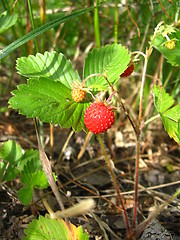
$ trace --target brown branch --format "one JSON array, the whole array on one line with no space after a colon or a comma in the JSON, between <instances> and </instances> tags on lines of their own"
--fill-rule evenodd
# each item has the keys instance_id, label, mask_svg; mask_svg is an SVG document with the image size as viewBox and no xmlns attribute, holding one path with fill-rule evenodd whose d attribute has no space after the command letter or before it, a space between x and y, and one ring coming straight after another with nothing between
<instances>
[{"instance_id":1,"label":"brown branch","mask_svg":"<svg viewBox=\"0 0 180 240\"><path fill-rule=\"evenodd\" d=\"M158 1L161 6L161 7L168 18L172 21L171 17L169 16L165 9L160 0L158 0Z\"/></svg>"},{"instance_id":2,"label":"brown branch","mask_svg":"<svg viewBox=\"0 0 180 240\"><path fill-rule=\"evenodd\" d=\"M126 5L129 17L134 25L135 25L138 33L139 38L140 36L140 31L138 26L134 19L132 17L130 13L129 8L127 1L127 0L126 1Z\"/></svg>"}]
</instances>

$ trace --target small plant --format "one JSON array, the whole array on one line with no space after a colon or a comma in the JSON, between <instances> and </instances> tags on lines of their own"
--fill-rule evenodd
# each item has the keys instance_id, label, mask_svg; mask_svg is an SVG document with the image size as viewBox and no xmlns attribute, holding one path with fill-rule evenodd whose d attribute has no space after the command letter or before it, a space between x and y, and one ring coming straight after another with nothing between
<instances>
[{"instance_id":1,"label":"small plant","mask_svg":"<svg viewBox=\"0 0 180 240\"><path fill-rule=\"evenodd\" d=\"M34 189L44 189L50 186L56 198L61 211L54 212L43 197L42 201L48 212L45 217L40 215L38 220L33 220L25 231L26 235L25 239L42 239L89 240L88 234L83 232L82 227L77 227L70 223L67 218L81 214L85 214L93 209L95 205L94 201L90 199L84 202L83 201L69 209L65 209L61 199L61 196L56 184L57 178L53 172L48 158L43 149L39 134L39 121L49 123L53 125L58 124L63 128L71 128L76 132L83 131L89 134L89 132L96 134L103 152L112 181L117 194L118 201L121 205L125 221L127 231L126 236L127 240L138 238L149 222L150 222L180 193L180 189L164 204L147 219L139 225L137 223L138 201L139 166L141 142L141 137L145 127L150 122L160 117L165 129L171 138L179 144L180 142L180 104L175 104L175 100L166 90L162 83L155 84L151 90L154 98L154 104L157 114L143 122L143 98L148 62L154 48L164 55L168 62L173 66L180 66L180 61L179 54L180 44L179 39L180 31L172 25L167 25L161 21L155 29L154 34L151 38L150 44L145 53L141 52L135 52L131 53L123 46L117 43L117 20L116 23L116 43L111 45L100 47L100 38L98 26L98 8L96 5L95 10L95 24L97 48L88 53L85 59L83 69L83 77L73 68L73 64L66 58L64 54L54 51L41 53L18 58L16 67L19 74L27 78L27 83L18 85L17 89L12 92L12 96L9 101L9 106L28 118L33 118L35 126L39 151L31 149L23 152L20 146L13 141L6 142L1 146L0 153L2 160L0 167L0 179L2 183L12 180L19 176L21 181L22 187L18 192L18 197L22 204L27 205L31 204ZM107 154L100 134L105 132L117 123L115 118L117 107L116 102L120 107L122 112L128 119L133 129L136 140L136 152L134 200L134 205L131 225L123 199L120 192L114 171L110 160ZM121 93L116 90L117 84L125 77L129 77L134 70L134 61L138 62L137 56L144 56L144 64L139 95L139 106L137 120L134 120L126 108L126 104L121 98ZM31 36L27 35L12 45L11 44L4 50L0 52L0 58L4 57L12 51L22 40L23 44L39 34L36 28ZM13 19L5 13L0 16L0 20L8 23L0 29L2 32L14 24L17 19L16 14ZM42 32L58 25L62 21L58 20L39 28ZM64 18L63 23L74 16L78 16L90 10L88 9L73 13ZM105 94L109 94L108 101L104 99ZM114 100L113 104L108 103L111 99Z\"/></svg>"},{"instance_id":2,"label":"small plant","mask_svg":"<svg viewBox=\"0 0 180 240\"><path fill-rule=\"evenodd\" d=\"M110 99L116 94L113 87L119 80L119 76L126 76L134 70L134 64L128 66L131 56L123 46L116 44L112 44L94 50L88 54L85 60L83 82L77 72L73 68L71 62L67 60L62 54L45 52L44 55L38 53L36 56L22 57L17 60L17 69L20 74L29 78L27 84L18 85L18 90L13 91L13 96L9 101L10 106L15 109L19 109L20 113L32 118L38 117L41 121L55 124L59 123L60 127L72 127L75 131L88 130L98 135L101 146L105 155L109 170L120 202L124 211L127 228L127 238L130 239L136 234L136 219L138 190L136 189L133 225L132 230L130 227L123 201L121 197L115 177L109 161L104 149L102 141L99 134L108 130L114 122L115 118L113 108L102 102L96 101L92 103L90 96L84 101L86 95L83 90L73 87L77 80L83 84L94 97L99 92L104 91L109 88L112 92ZM162 86L154 86L153 93L155 106L158 112L157 118L160 116L168 133L175 141L179 142L180 137L179 128L179 119L180 105L173 106L174 100L167 94ZM142 111L140 107L139 126L136 125L128 114L122 101L117 94L123 109L128 116L137 136L137 150L140 146L141 117ZM152 50L152 44L145 55L145 69L146 71L147 62ZM62 61L65 63L63 70L58 67ZM50 68L53 60L54 64L53 68ZM157 39L154 35L153 42ZM145 73L144 71L143 82L145 78ZM139 159L139 155L137 155L137 162ZM138 180L135 184L137 188ZM93 59L99 59L98 62ZM94 68L91 68L93 62ZM142 94L140 100L142 103ZM139 154L139 149L136 153ZM139 172L136 172L137 177ZM136 170L138 171L138 164Z\"/></svg>"},{"instance_id":3,"label":"small plant","mask_svg":"<svg viewBox=\"0 0 180 240\"><path fill-rule=\"evenodd\" d=\"M19 145L14 141L10 140L3 143L0 149L0 156L3 160L1 163L0 179L1 183L3 183L14 180L19 174L20 179L23 186L18 192L18 196L20 201L25 205L30 205L32 198L34 189L46 189L49 185L46 176L42 168L42 165L39 156L39 151L31 149L27 150L23 153L20 145ZM54 174L55 180L56 178Z\"/></svg>"}]
</instances>

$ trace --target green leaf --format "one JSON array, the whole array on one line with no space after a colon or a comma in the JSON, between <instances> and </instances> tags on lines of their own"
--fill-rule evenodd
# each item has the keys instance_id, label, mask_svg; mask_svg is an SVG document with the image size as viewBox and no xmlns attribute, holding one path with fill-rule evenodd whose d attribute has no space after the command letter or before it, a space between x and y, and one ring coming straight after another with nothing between
<instances>
[{"instance_id":1,"label":"green leaf","mask_svg":"<svg viewBox=\"0 0 180 240\"><path fill-rule=\"evenodd\" d=\"M33 194L33 187L31 186L26 186L24 187L19 190L18 191L18 197L21 202L23 205L27 205L30 204Z\"/></svg>"},{"instance_id":2,"label":"green leaf","mask_svg":"<svg viewBox=\"0 0 180 240\"><path fill-rule=\"evenodd\" d=\"M18 191L18 195L20 200L22 203L22 204L26 205L30 204L33 193L33 189L36 188L43 189L48 187L49 185L47 178L43 170L42 169L42 165L41 165L38 163L36 158L35 158L28 161L27 162L23 169L21 173L20 179L21 181L25 186ZM40 161L39 158L38 161Z\"/></svg>"},{"instance_id":3,"label":"green leaf","mask_svg":"<svg viewBox=\"0 0 180 240\"><path fill-rule=\"evenodd\" d=\"M13 180L16 178L19 172L18 169L13 166L12 166L5 162L0 162L0 180L1 182L5 182Z\"/></svg>"},{"instance_id":4,"label":"green leaf","mask_svg":"<svg viewBox=\"0 0 180 240\"><path fill-rule=\"evenodd\" d=\"M34 186L33 181L33 174L37 172L42 170L42 164L40 167L40 165L36 163L36 159L32 159L32 160L27 162L27 163L24 167L23 171L21 173L21 182L26 185L33 186Z\"/></svg>"},{"instance_id":5,"label":"green leaf","mask_svg":"<svg viewBox=\"0 0 180 240\"><path fill-rule=\"evenodd\" d=\"M32 183L34 187L34 188L43 189L48 187L49 185L47 178L44 171L39 171L32 174Z\"/></svg>"},{"instance_id":6,"label":"green leaf","mask_svg":"<svg viewBox=\"0 0 180 240\"><path fill-rule=\"evenodd\" d=\"M179 139L180 134L180 130L178 125L180 118L180 104L179 104L168 110L162 115L161 116L164 126L170 137L174 139L176 142L180 142L180 137Z\"/></svg>"},{"instance_id":7,"label":"green leaf","mask_svg":"<svg viewBox=\"0 0 180 240\"><path fill-rule=\"evenodd\" d=\"M28 149L30 150L26 150L21 159L20 160L19 162L18 160L18 168L20 172L24 169L24 167L27 163L29 161L34 160L34 163L35 161L37 167L35 168L40 169L42 169L42 165L39 157L39 153L38 150Z\"/></svg>"},{"instance_id":8,"label":"green leaf","mask_svg":"<svg viewBox=\"0 0 180 240\"><path fill-rule=\"evenodd\" d=\"M83 232L83 230L81 226L78 227L79 233L79 240L89 240L89 238L88 234Z\"/></svg>"},{"instance_id":9,"label":"green leaf","mask_svg":"<svg viewBox=\"0 0 180 240\"><path fill-rule=\"evenodd\" d=\"M174 101L172 97L167 93L166 92L164 88L159 86L154 86L153 92L154 94L154 100L155 106L157 110L159 113L163 113L164 112L174 104Z\"/></svg>"},{"instance_id":10,"label":"green leaf","mask_svg":"<svg viewBox=\"0 0 180 240\"><path fill-rule=\"evenodd\" d=\"M33 39L39 35L55 27L60 25L61 24L85 13L90 11L95 7L91 7L89 8L83 9L72 13L67 16L62 17L54 20L48 23L43 25L36 29L32 31L20 38L15 41L6 47L2 50L0 52L0 59L1 59L8 55L13 51L30 40Z\"/></svg>"},{"instance_id":11,"label":"green leaf","mask_svg":"<svg viewBox=\"0 0 180 240\"><path fill-rule=\"evenodd\" d=\"M35 188L42 189L47 188L49 185L47 178L44 172L45 171L29 172L28 172L26 168L22 173L21 178L20 178L22 183L27 186Z\"/></svg>"},{"instance_id":12,"label":"green leaf","mask_svg":"<svg viewBox=\"0 0 180 240\"><path fill-rule=\"evenodd\" d=\"M42 166L39 162L40 160L38 159L38 163L36 158L34 158L27 162L23 169L21 173L21 178L20 176L21 181L24 185L31 186L35 188L45 188L49 186L47 178L43 170L42 171ZM56 180L56 176L57 175L53 174L54 175L54 179Z\"/></svg>"},{"instance_id":13,"label":"green leaf","mask_svg":"<svg viewBox=\"0 0 180 240\"><path fill-rule=\"evenodd\" d=\"M176 134L177 137L179 142L180 142L180 118L178 121L178 130Z\"/></svg>"},{"instance_id":14,"label":"green leaf","mask_svg":"<svg viewBox=\"0 0 180 240\"><path fill-rule=\"evenodd\" d=\"M171 34L170 37L172 39L176 39L176 41L175 48L171 50L166 47L165 44L167 41L167 39L160 35L161 36L156 37L153 43L153 47L155 47L158 51L162 53L169 63L173 66L180 66L180 32L178 29L176 32Z\"/></svg>"},{"instance_id":15,"label":"green leaf","mask_svg":"<svg viewBox=\"0 0 180 240\"><path fill-rule=\"evenodd\" d=\"M22 151L20 145L18 145L15 141L11 140L8 141L3 143L0 149L0 157L4 160L12 164L13 165L17 165L17 163L21 157L22 155Z\"/></svg>"},{"instance_id":16,"label":"green leaf","mask_svg":"<svg viewBox=\"0 0 180 240\"><path fill-rule=\"evenodd\" d=\"M95 49L87 55L86 60L85 58L83 77L84 79L90 75L95 74L102 74L105 72L109 81L111 84L115 84L119 79L120 74L124 72L130 60L130 54L129 54L127 49L121 45L119 44L114 44L112 45L107 45L98 49ZM101 85L102 87L107 86L108 86L108 84L104 77L96 76L97 77L92 77L85 82L85 86L91 87L91 85Z\"/></svg>"},{"instance_id":17,"label":"green leaf","mask_svg":"<svg viewBox=\"0 0 180 240\"><path fill-rule=\"evenodd\" d=\"M180 117L180 104L177 105L173 107L172 106L174 103L174 101L171 96L170 97L168 93L166 93L164 88L159 86L154 86L153 90L154 98L154 102L156 109L159 113L160 115L165 128L171 138L173 138L178 144L180 141L180 137L179 139L180 133L180 129L179 125Z\"/></svg>"},{"instance_id":18,"label":"green leaf","mask_svg":"<svg viewBox=\"0 0 180 240\"><path fill-rule=\"evenodd\" d=\"M7 10L6 12L2 13L0 16L0 34L2 33L15 24L17 20L17 14L13 14L13 15L8 14Z\"/></svg>"},{"instance_id":19,"label":"green leaf","mask_svg":"<svg viewBox=\"0 0 180 240\"><path fill-rule=\"evenodd\" d=\"M47 240L51 239L56 240L69 240L73 239L84 240L89 240L88 236L86 233L82 233L82 227L80 227L76 228L74 225L69 222L69 226L71 230L69 230L69 229L65 222L61 219L56 220L54 219L49 219L40 215L38 220L34 220L29 224L27 229L25 231L26 237L23 238L23 240ZM71 236L73 235L74 237Z\"/></svg>"},{"instance_id":20,"label":"green leaf","mask_svg":"<svg viewBox=\"0 0 180 240\"><path fill-rule=\"evenodd\" d=\"M85 109L91 104L86 102L77 103L72 100L71 93L71 89L67 88L64 84L47 79L43 78L37 79L29 79L27 84L23 84L18 86L18 90L13 91L14 96L9 100L10 107L15 109L19 109L19 113L23 114L30 118L38 117L42 122L49 122L53 124L58 124L64 128L68 128L72 127L76 131L80 131L85 128L84 121L84 117Z\"/></svg>"},{"instance_id":21,"label":"green leaf","mask_svg":"<svg viewBox=\"0 0 180 240\"><path fill-rule=\"evenodd\" d=\"M67 60L62 53L59 54L54 51L55 52L49 53L51 52L45 52L44 55L39 53L38 52L36 56L31 55L27 57L22 57L17 60L17 67L18 73L22 75L30 78L31 77L38 77L36 78L43 77L50 78L50 79L55 81L59 81L69 88L72 88L72 83L77 80L80 81L80 78L78 72L74 70L71 61Z\"/></svg>"}]
</instances>

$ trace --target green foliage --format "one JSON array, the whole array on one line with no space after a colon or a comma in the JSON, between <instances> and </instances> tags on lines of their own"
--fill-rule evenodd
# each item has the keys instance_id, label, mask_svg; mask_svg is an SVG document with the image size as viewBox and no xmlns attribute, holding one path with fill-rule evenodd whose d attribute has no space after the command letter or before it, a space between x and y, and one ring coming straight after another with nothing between
<instances>
[{"instance_id":1,"label":"green foliage","mask_svg":"<svg viewBox=\"0 0 180 240\"><path fill-rule=\"evenodd\" d=\"M5 162L0 162L0 182L4 182L13 180L14 179L15 179L19 172L15 167L10 165L4 161Z\"/></svg>"},{"instance_id":2,"label":"green foliage","mask_svg":"<svg viewBox=\"0 0 180 240\"><path fill-rule=\"evenodd\" d=\"M1 158L15 165L21 157L22 155L22 151L20 145L16 144L16 142L11 140L10 140L6 142L1 146L0 153Z\"/></svg>"},{"instance_id":3,"label":"green foliage","mask_svg":"<svg viewBox=\"0 0 180 240\"><path fill-rule=\"evenodd\" d=\"M61 219L55 220L47 218L48 217L39 216L39 220L34 220L29 224L27 229L25 231L26 237L23 238L23 240L42 240L46 239L61 240L71 240L75 239L82 240L89 240L89 238L87 234L83 232L82 228L81 226L77 228L73 225L70 223L68 224L70 228L70 230L69 231L68 227L65 222Z\"/></svg>"},{"instance_id":4,"label":"green foliage","mask_svg":"<svg viewBox=\"0 0 180 240\"><path fill-rule=\"evenodd\" d=\"M156 109L160 115L165 128L171 138L173 138L176 142L180 143L180 130L179 126L180 116L180 104L177 105L173 107L174 101L172 97L167 93L166 92L164 88L159 86L154 86L153 92L154 96L154 102Z\"/></svg>"},{"instance_id":5,"label":"green foliage","mask_svg":"<svg viewBox=\"0 0 180 240\"><path fill-rule=\"evenodd\" d=\"M0 157L1 157L3 161L0 164L0 180L1 182L8 181L15 179L19 172L18 168L17 167L19 161L22 156L22 151L20 145L16 144L14 141L10 140L4 143L3 143L0 149Z\"/></svg>"},{"instance_id":6,"label":"green foliage","mask_svg":"<svg viewBox=\"0 0 180 240\"><path fill-rule=\"evenodd\" d=\"M58 54L57 52L53 51L52 53L48 52L45 52L44 55L39 53L36 54L36 56L31 55L27 57L22 57L17 60L17 69L19 74L25 76L29 78L31 77L35 78L44 77L48 78L54 81L58 81L62 83L67 87L71 89L72 88L72 84L75 80L79 80L80 82L80 77L77 71L74 70L71 61L67 60L62 53Z\"/></svg>"},{"instance_id":7,"label":"green foliage","mask_svg":"<svg viewBox=\"0 0 180 240\"><path fill-rule=\"evenodd\" d=\"M128 54L128 50L120 44L115 44L111 45L107 45L98 49L95 49L87 55L86 60L85 58L83 77L84 79L89 76L93 74L101 74L105 73L106 74L108 79L111 84L115 84L119 79L120 74L123 73L127 66L130 60L130 54ZM85 85L89 87L90 88L94 88L100 90L102 90L108 86L108 84L104 77L96 76L92 77L86 81Z\"/></svg>"},{"instance_id":8,"label":"green foliage","mask_svg":"<svg viewBox=\"0 0 180 240\"><path fill-rule=\"evenodd\" d=\"M94 8L92 7L88 8L86 8L72 13L67 16L61 17L43 25L25 35L10 44L2 50L0 52L0 59L1 59L10 54L10 53L30 40L31 40L43 33L63 23L81 15L92 10Z\"/></svg>"},{"instance_id":9,"label":"green foliage","mask_svg":"<svg viewBox=\"0 0 180 240\"><path fill-rule=\"evenodd\" d=\"M8 14L7 10L6 12L2 13L0 16L0 34L4 32L15 24L17 20L17 14L13 14L13 15Z\"/></svg>"},{"instance_id":10,"label":"green foliage","mask_svg":"<svg viewBox=\"0 0 180 240\"><path fill-rule=\"evenodd\" d=\"M170 36L171 36L170 38L175 40L175 48L173 49L169 49L166 47L167 39L161 35L157 36L153 42L153 47L155 47L158 51L162 53L169 63L173 66L180 66L180 31L176 29L176 32L171 34Z\"/></svg>"},{"instance_id":11,"label":"green foliage","mask_svg":"<svg viewBox=\"0 0 180 240\"><path fill-rule=\"evenodd\" d=\"M162 35L164 37L168 36L166 35L170 35L175 32L176 32L175 28L174 28L173 24L168 25L164 24L162 23L164 22L160 22L160 26L157 30L156 32L158 35Z\"/></svg>"},{"instance_id":12,"label":"green foliage","mask_svg":"<svg viewBox=\"0 0 180 240\"><path fill-rule=\"evenodd\" d=\"M10 140L4 143L3 143L0 149L0 157L2 158L2 162L0 162L0 181L2 182L6 182L12 180L16 178L18 174L20 175L20 179L24 187L22 188L18 191L18 195L21 202L25 205L30 204L33 193L34 188L43 189L48 187L49 185L45 174L43 170L42 171L42 166L41 162L39 158L39 152L36 150L31 149L26 151L22 155L22 150L20 145L19 145L14 141ZM56 179L55 174L54 177Z\"/></svg>"},{"instance_id":13,"label":"green foliage","mask_svg":"<svg viewBox=\"0 0 180 240\"><path fill-rule=\"evenodd\" d=\"M21 181L24 185L25 186L18 191L18 196L21 202L25 205L26 205L30 204L32 197L34 188L43 189L48 187L49 185L45 174L43 170L42 171L42 166L39 165L41 164L37 164L37 158L36 160L35 158L30 161L28 161L26 165L25 165L20 177Z\"/></svg>"},{"instance_id":14,"label":"green foliage","mask_svg":"<svg viewBox=\"0 0 180 240\"><path fill-rule=\"evenodd\" d=\"M53 124L60 124L61 127L68 128L72 127L75 131L79 131L86 127L84 125L83 117L86 107L89 106L89 103L77 103L72 100L71 93L71 89L67 88L65 85L60 82L55 82L47 78L42 78L38 79L32 79L28 80L28 84L19 85L18 90L13 91L14 97L11 98L9 102L11 107L15 109L19 109L19 112L24 115L31 118L38 117L41 121L45 122L49 122Z\"/></svg>"},{"instance_id":15,"label":"green foliage","mask_svg":"<svg viewBox=\"0 0 180 240\"><path fill-rule=\"evenodd\" d=\"M27 163L27 162L32 160L33 158L36 162L36 167L38 170L42 169L42 165L40 160L39 162L39 152L37 150L29 149L30 150L26 150L20 160L18 164L18 168L20 172L24 169L24 167Z\"/></svg>"},{"instance_id":16,"label":"green foliage","mask_svg":"<svg viewBox=\"0 0 180 240\"><path fill-rule=\"evenodd\" d=\"M38 54L35 56L23 57L17 60L17 69L20 74L30 78L26 84L19 85L17 90L13 91L13 96L9 101L10 106L15 109L19 109L19 113L31 118L38 117L43 122L49 122L53 124L58 124L64 128L72 128L76 131L86 130L84 123L84 114L86 109L90 103L88 98L84 101L80 103L74 102L71 96L71 92L73 85L77 80L81 81L78 73L74 70L70 61L65 58L62 54L58 54L55 52L49 53L45 51L44 55ZM87 56L84 67L84 77L90 76L87 74L102 74L105 70L109 81L113 84L117 82L121 73L126 69L130 59L130 55L126 49L120 45L116 44L113 44L94 51ZM107 88L108 84L104 77L96 77L87 80L85 83L86 87L90 88L97 87L99 91L104 88Z\"/></svg>"},{"instance_id":17,"label":"green foliage","mask_svg":"<svg viewBox=\"0 0 180 240\"><path fill-rule=\"evenodd\" d=\"M19 200L20 200L22 204L26 205L30 204L32 198L33 192L33 187L31 186L26 186L24 187L19 190L18 189L18 194Z\"/></svg>"}]
</instances>

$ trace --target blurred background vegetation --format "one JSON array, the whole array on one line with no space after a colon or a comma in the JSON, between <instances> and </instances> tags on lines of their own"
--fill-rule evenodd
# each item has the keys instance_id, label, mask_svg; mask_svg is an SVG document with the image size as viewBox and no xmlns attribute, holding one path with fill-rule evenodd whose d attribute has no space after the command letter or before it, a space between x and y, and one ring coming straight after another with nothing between
<instances>
[{"instance_id":1,"label":"blurred background vegetation","mask_svg":"<svg viewBox=\"0 0 180 240\"><path fill-rule=\"evenodd\" d=\"M32 0L34 1L26 0L25 1L19 0L2 0L0 6L0 14L6 11L13 16L17 15L17 20L13 26L0 34L0 49L4 48L10 44L33 30L31 15L32 10L34 25L34 29L54 20L65 16L75 11L93 6L97 4L101 4L99 8L99 18L100 40L101 45L111 44L117 42L127 47L131 52L136 51L140 51L144 52L153 33L155 28L160 21L164 21L167 24L172 24L178 29L180 25L179 19L180 3L178 0L143 0L139 0L89 1L80 1ZM15 64L18 57L27 56L30 54L36 54L37 51L42 53L46 51L50 51L54 50L58 52L62 52L68 59L72 60L76 69L82 73L84 57L90 49L96 47L97 40L95 36L96 27L94 25L94 9L86 13L51 29L42 34L37 37L37 45L35 38L24 44L11 53L6 57L1 60L0 75L0 92L1 96L8 94L13 87L23 80L16 76ZM167 91L180 103L179 93L180 89L179 82L180 76L178 67L172 67L161 55L157 50L154 50L148 64L144 103L147 107L151 83L156 79L160 78L163 85L165 85ZM126 94L131 94L140 81L143 64L142 57L140 61L135 64L135 72L128 84L129 91ZM31 8L28 7L31 3Z\"/></svg>"}]
</instances>

